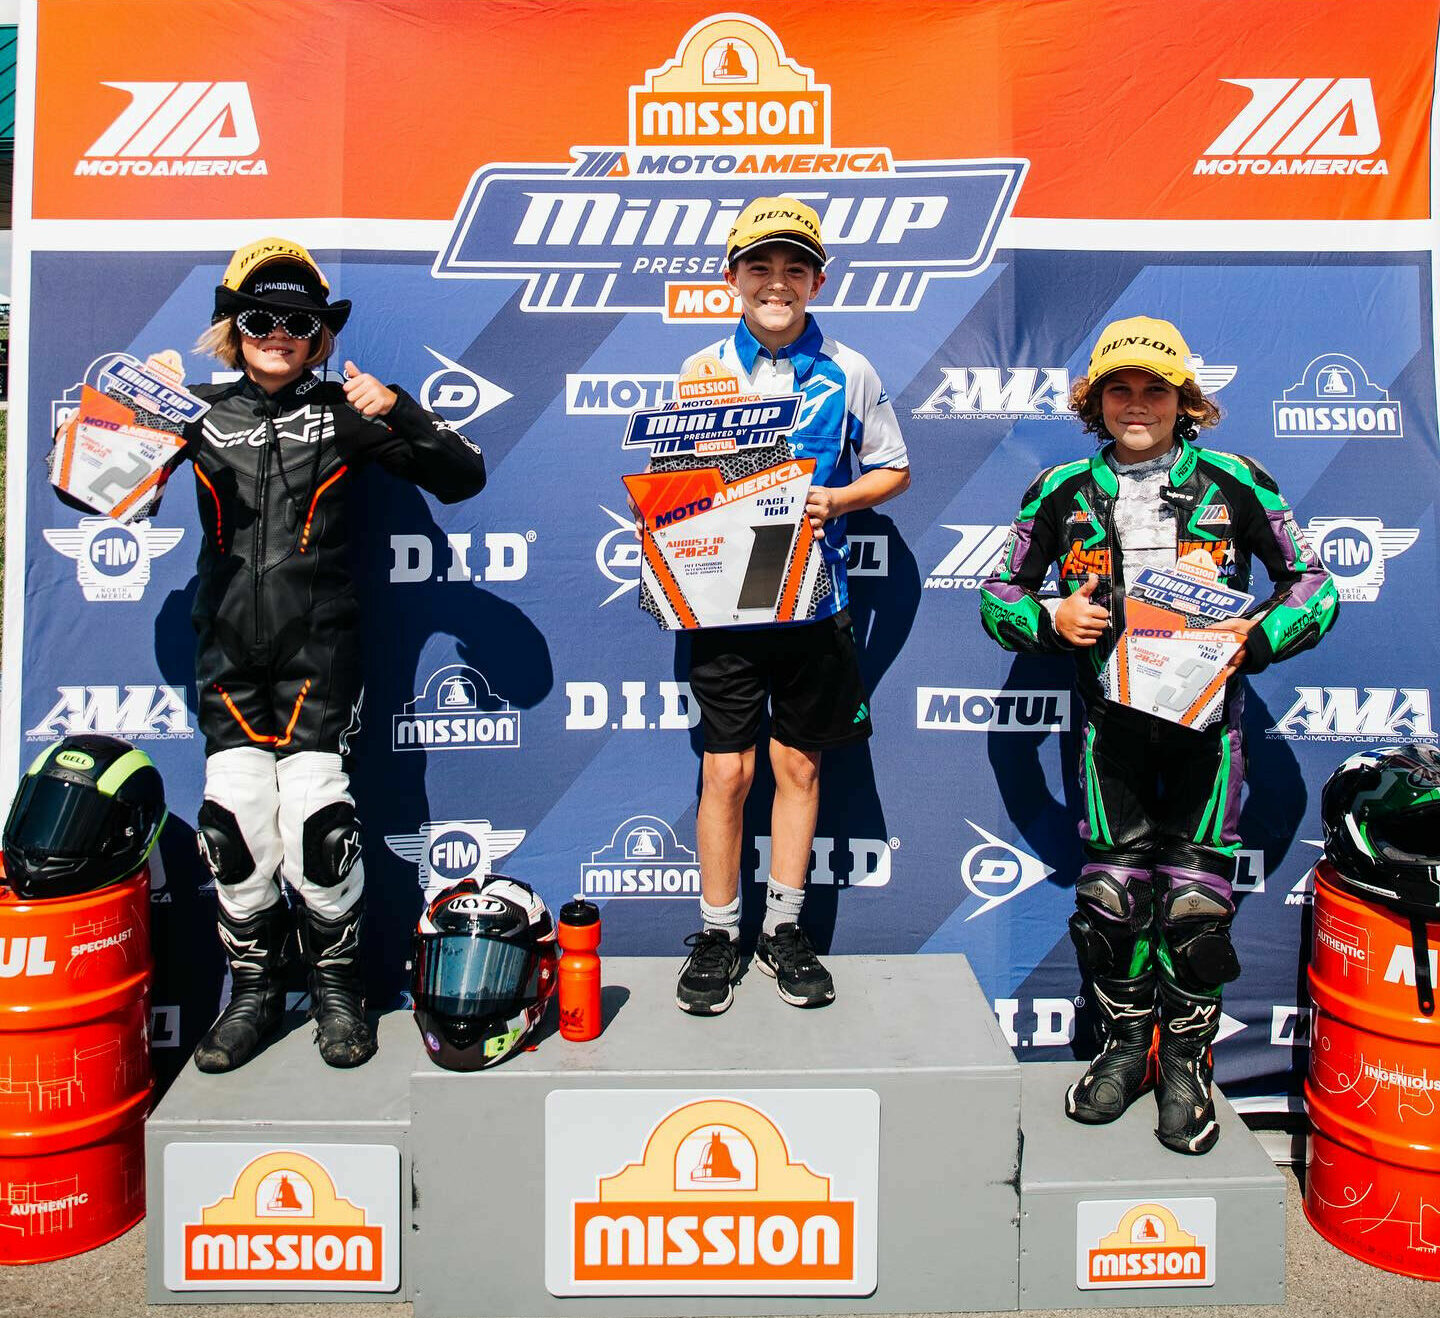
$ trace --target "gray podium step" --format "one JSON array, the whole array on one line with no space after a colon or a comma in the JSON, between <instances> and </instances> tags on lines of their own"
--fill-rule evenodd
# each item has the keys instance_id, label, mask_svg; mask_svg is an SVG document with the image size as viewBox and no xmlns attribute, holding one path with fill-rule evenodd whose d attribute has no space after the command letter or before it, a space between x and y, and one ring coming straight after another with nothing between
<instances>
[{"instance_id":1,"label":"gray podium step","mask_svg":"<svg viewBox=\"0 0 1440 1318\"><path fill-rule=\"evenodd\" d=\"M417 1065L427 1065L410 1014L396 1012L379 1020L380 1052L363 1067L343 1072L326 1066L318 1056L311 1022L289 1015L284 1034L244 1067L227 1075L204 1075L189 1062L147 1122L147 1298L150 1303L384 1301L410 1298L400 1256L404 1234L410 1230L409 1160L410 1078ZM327 1289L324 1280L306 1284L303 1293L261 1285L259 1273L208 1287L176 1279L188 1246L187 1233L203 1226L204 1210L224 1199L252 1159L296 1147L325 1149L324 1163L333 1174L348 1173L334 1188L338 1198L348 1199L356 1192L344 1179L383 1185L396 1219L384 1242L392 1255L379 1289L362 1291ZM253 1203L242 1217L258 1217Z\"/></svg>"},{"instance_id":2,"label":"gray podium step","mask_svg":"<svg viewBox=\"0 0 1440 1318\"><path fill-rule=\"evenodd\" d=\"M431 1065L407 1012L381 1020L379 1055L354 1072L324 1067L303 1022L239 1071L217 1078L186 1069L147 1123L150 1302L413 1300L417 1318L912 1312L1282 1302L1284 1182L1226 1102L1219 1100L1222 1140L1202 1159L1172 1154L1153 1140L1154 1100L1146 1097L1113 1126L1083 1129L1063 1117L1061 1097L1078 1064L1017 1065L963 957L831 957L838 1000L822 1010L801 1011L781 1003L770 980L751 968L727 1014L699 1020L674 1007L675 959L607 959L604 1034L588 1044L563 1041L549 1018L533 1048L484 1073L457 1075ZM1105 1256L1100 1271L1153 1266L1124 1289L1087 1289L1076 1276L1093 1249Z\"/></svg>"},{"instance_id":3,"label":"gray podium step","mask_svg":"<svg viewBox=\"0 0 1440 1318\"><path fill-rule=\"evenodd\" d=\"M1222 1095L1215 1091L1221 1138L1210 1152L1197 1158L1169 1151L1155 1139L1156 1105L1153 1095L1143 1095L1117 1123L1083 1127L1064 1116L1064 1091L1085 1069L1080 1063L1026 1064L1022 1077L1023 1161L1021 1183L1020 1307L1024 1309L1284 1303L1285 1190L1283 1176ZM1206 1272L1211 1284L1196 1284Z\"/></svg>"},{"instance_id":4,"label":"gray podium step","mask_svg":"<svg viewBox=\"0 0 1440 1318\"><path fill-rule=\"evenodd\" d=\"M412 1139L416 1184L415 1230L409 1253L416 1318L445 1315L700 1314L842 1313L1014 1309L1017 1295L1019 1069L963 957L831 957L838 998L822 1010L800 1011L781 1002L770 979L751 967L726 1014L702 1020L674 1007L675 959L634 958L606 962L608 1024L600 1040L582 1045L555 1038L492 1071L464 1077L428 1068L414 1077ZM608 1293L566 1278L565 1209L596 1194L596 1168L608 1174L653 1158L646 1135L667 1112L699 1103L702 1133L731 1120L711 1098L742 1102L775 1118L798 1161L817 1156L804 1142L837 1119L856 1123L842 1138L854 1160L878 1166L878 1202L868 1206L879 1249L870 1281L825 1294L812 1287L802 1295L746 1294L738 1281L723 1295ZM679 1176L679 1150L665 1163L665 1177ZM813 1170L836 1174L837 1198L843 1193L836 1165L823 1163ZM673 1203L675 1180L660 1187ZM587 1158L595 1144L613 1151ZM637 1228L650 1210L635 1209Z\"/></svg>"}]
</instances>

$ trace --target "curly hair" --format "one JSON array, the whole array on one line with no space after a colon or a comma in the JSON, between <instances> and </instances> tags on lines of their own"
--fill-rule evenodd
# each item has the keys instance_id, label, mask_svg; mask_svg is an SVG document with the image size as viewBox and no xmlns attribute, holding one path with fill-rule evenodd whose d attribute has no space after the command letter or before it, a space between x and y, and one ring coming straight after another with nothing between
<instances>
[{"instance_id":1,"label":"curly hair","mask_svg":"<svg viewBox=\"0 0 1440 1318\"><path fill-rule=\"evenodd\" d=\"M1221 411L1218 405L1204 395L1195 380L1188 380L1178 387L1179 399L1175 436L1177 440L1194 441L1200 428L1212 428L1220 423ZM1081 420L1084 430L1097 436L1097 442L1102 444L1111 438L1103 420L1102 397L1105 375L1096 381L1094 388L1086 375L1074 380L1070 390L1069 407Z\"/></svg>"},{"instance_id":2,"label":"curly hair","mask_svg":"<svg viewBox=\"0 0 1440 1318\"><path fill-rule=\"evenodd\" d=\"M194 350L197 354L211 355L230 369L242 369L242 355L241 336L233 318L225 317L215 322L197 339ZM328 327L322 324L311 351L303 365L308 367L320 364L329 358L335 348L335 336Z\"/></svg>"}]
</instances>

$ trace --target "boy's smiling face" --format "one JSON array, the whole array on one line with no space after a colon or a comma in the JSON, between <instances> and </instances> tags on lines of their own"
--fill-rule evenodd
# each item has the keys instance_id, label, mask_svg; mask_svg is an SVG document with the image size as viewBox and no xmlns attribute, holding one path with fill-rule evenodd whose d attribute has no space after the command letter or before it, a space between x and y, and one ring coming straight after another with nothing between
<instances>
[{"instance_id":1,"label":"boy's smiling face","mask_svg":"<svg viewBox=\"0 0 1440 1318\"><path fill-rule=\"evenodd\" d=\"M1121 463L1131 463L1161 456L1172 447L1179 410L1179 391L1174 385L1149 371L1139 368L1125 368L1112 373L1103 380L1101 398L1103 419L1107 430L1115 441L1115 456Z\"/></svg>"},{"instance_id":2,"label":"boy's smiling face","mask_svg":"<svg viewBox=\"0 0 1440 1318\"><path fill-rule=\"evenodd\" d=\"M738 293L745 319L756 339L767 348L774 351L796 341L804 330L807 305L817 295L825 280L824 274L802 250L789 242L765 243L744 255L725 273L726 282Z\"/></svg>"}]
</instances>

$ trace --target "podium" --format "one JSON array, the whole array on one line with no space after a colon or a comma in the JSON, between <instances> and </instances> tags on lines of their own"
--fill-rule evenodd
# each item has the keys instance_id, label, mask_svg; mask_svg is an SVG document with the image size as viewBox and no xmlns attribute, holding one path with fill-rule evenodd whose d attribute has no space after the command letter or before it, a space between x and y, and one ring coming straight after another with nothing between
<instances>
[{"instance_id":1,"label":"podium","mask_svg":"<svg viewBox=\"0 0 1440 1318\"><path fill-rule=\"evenodd\" d=\"M1146 1304L1278 1303L1283 1289L1283 1180L1227 1105L1221 1105L1222 1142L1202 1159L1174 1155L1153 1140L1153 1100L1143 1099L1113 1128L1083 1129L1064 1119L1059 1098L1078 1065L1016 1063L964 957L830 957L838 999L823 1010L801 1011L780 1002L769 979L750 969L725 1015L693 1018L674 1007L675 958L607 958L601 1038L574 1044L554 1033L553 1011L530 1049L483 1073L450 1074L429 1063L408 1014L382 1018L379 1055L352 1073L324 1067L302 1022L239 1071L216 1077L187 1068L151 1118L146 1135L150 1192L148 1298L153 1304L331 1299L413 1300L416 1317L930 1312ZM1100 1241L1122 1230L1155 1236L1155 1247L1130 1243L1096 1263L1104 1289L1077 1285L1077 1260L1090 1258L1076 1224L1114 1216L1092 1232ZM1193 1201L1210 1201L1215 1238L1195 1234ZM1117 1277L1133 1254L1158 1259L1144 1278Z\"/></svg>"}]
</instances>

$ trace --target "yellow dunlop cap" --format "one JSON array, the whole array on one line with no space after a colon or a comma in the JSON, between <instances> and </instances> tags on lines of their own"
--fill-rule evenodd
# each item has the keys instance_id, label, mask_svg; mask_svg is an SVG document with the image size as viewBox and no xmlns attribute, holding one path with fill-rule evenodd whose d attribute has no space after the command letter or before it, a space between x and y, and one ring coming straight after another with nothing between
<instances>
[{"instance_id":1,"label":"yellow dunlop cap","mask_svg":"<svg viewBox=\"0 0 1440 1318\"><path fill-rule=\"evenodd\" d=\"M307 250L301 244L282 238L271 237L260 239L241 247L234 253L221 281L221 287L238 292L247 279L269 264L283 262L300 264L311 270L328 295L329 283Z\"/></svg>"},{"instance_id":2,"label":"yellow dunlop cap","mask_svg":"<svg viewBox=\"0 0 1440 1318\"><path fill-rule=\"evenodd\" d=\"M1196 379L1191 352L1179 330L1169 321L1143 316L1135 316L1110 323L1101 331L1090 359L1088 377L1092 385L1103 376L1117 370L1133 367L1149 371L1177 386Z\"/></svg>"},{"instance_id":3,"label":"yellow dunlop cap","mask_svg":"<svg viewBox=\"0 0 1440 1318\"><path fill-rule=\"evenodd\" d=\"M768 242L784 242L801 248L824 265L828 259L821 236L820 221L816 211L803 202L787 197L761 197L748 204L738 217L728 236L726 256L727 265L754 248Z\"/></svg>"}]
</instances>

